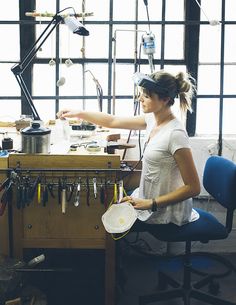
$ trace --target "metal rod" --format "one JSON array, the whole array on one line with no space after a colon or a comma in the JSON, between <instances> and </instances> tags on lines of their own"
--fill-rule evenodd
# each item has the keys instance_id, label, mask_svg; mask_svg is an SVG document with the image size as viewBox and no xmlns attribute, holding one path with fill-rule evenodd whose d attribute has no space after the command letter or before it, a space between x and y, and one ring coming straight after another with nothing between
<instances>
[{"instance_id":1,"label":"metal rod","mask_svg":"<svg viewBox=\"0 0 236 305\"><path fill-rule=\"evenodd\" d=\"M12 168L4 169L0 168L0 171L6 171L25 172L29 172L33 171L38 172L56 172L60 171L73 172L106 172L119 171L123 171L119 168L115 169L111 168L98 169L86 168L81 169L63 168L26 168L22 168L18 167L20 168Z\"/></svg>"}]
</instances>

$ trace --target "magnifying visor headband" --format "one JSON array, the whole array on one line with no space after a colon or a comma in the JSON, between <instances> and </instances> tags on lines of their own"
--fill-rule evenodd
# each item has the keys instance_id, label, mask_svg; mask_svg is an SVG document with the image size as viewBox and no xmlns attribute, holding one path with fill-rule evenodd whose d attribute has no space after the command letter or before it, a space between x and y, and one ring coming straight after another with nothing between
<instances>
[{"instance_id":1,"label":"magnifying visor headband","mask_svg":"<svg viewBox=\"0 0 236 305\"><path fill-rule=\"evenodd\" d=\"M173 98L174 100L175 96L176 98L177 92L169 92L169 90L159 84L158 81L154 81L151 77L143 73L137 72L133 74L133 80L135 84L135 85L139 86L156 93L157 94L162 94L167 97L167 96Z\"/></svg>"}]
</instances>

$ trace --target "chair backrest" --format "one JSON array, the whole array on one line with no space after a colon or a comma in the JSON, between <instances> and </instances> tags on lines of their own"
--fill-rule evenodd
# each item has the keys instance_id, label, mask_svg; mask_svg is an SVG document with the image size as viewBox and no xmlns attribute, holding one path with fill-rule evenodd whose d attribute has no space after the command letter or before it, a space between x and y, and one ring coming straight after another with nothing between
<instances>
[{"instance_id":1,"label":"chair backrest","mask_svg":"<svg viewBox=\"0 0 236 305\"><path fill-rule=\"evenodd\" d=\"M232 161L220 156L212 156L208 158L208 159L205 165L203 176L203 185L207 192L219 203L226 208L232 211L236 208L236 164Z\"/></svg>"}]
</instances>

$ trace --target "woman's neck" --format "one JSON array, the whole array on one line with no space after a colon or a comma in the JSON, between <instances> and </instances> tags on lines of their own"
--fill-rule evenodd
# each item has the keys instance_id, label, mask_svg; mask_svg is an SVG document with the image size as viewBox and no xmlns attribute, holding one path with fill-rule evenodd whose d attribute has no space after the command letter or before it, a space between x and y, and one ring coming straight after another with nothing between
<instances>
[{"instance_id":1,"label":"woman's neck","mask_svg":"<svg viewBox=\"0 0 236 305\"><path fill-rule=\"evenodd\" d=\"M175 118L175 117L171 111L164 111L166 112L158 113L154 114L156 122L156 126L158 126L163 125L167 123L173 119Z\"/></svg>"}]
</instances>

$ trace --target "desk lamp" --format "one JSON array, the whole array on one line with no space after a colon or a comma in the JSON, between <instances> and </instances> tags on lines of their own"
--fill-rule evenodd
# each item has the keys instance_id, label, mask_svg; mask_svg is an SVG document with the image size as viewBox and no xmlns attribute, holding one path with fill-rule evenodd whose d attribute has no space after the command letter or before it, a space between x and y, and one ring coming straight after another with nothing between
<instances>
[{"instance_id":1,"label":"desk lamp","mask_svg":"<svg viewBox=\"0 0 236 305\"><path fill-rule=\"evenodd\" d=\"M33 103L33 101L29 91L24 81L22 74L32 61L34 57L43 44L52 32L60 23L64 22L74 34L77 34L83 36L88 36L89 32L82 23L80 23L76 17L84 15L80 14L76 14L75 12L72 14L60 14L68 9L73 9L72 7L68 7L58 12L54 15L49 13L41 14L34 12L30 12L26 13L26 16L30 16L35 17L39 16L44 17L52 17L52 19L39 37L32 46L31 48L21 62L13 66L11 70L14 74L19 85L23 93L24 94L32 112L33 120L41 121L38 113ZM85 15L93 15L92 13L84 14Z\"/></svg>"}]
</instances>

